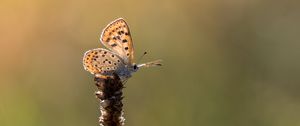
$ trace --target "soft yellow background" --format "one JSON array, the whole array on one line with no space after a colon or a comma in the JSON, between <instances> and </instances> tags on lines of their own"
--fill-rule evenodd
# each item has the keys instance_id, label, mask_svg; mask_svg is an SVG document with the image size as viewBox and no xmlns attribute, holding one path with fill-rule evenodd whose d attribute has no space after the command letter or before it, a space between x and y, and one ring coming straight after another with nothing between
<instances>
[{"instance_id":1,"label":"soft yellow background","mask_svg":"<svg viewBox=\"0 0 300 126\"><path fill-rule=\"evenodd\" d=\"M92 76L82 68L82 57L84 52L94 48L103 47L98 40L102 30L109 22L119 17L125 18L130 26L135 46L135 54L137 58L145 51L149 51L149 55L145 56L143 62L158 59L164 59L164 66L159 68L141 69L128 81L124 90L124 106L126 122L126 126L296 126L300 124L300 0L163 0L150 0L146 1L138 0L93 0L89 1L69 0L60 0L56 1L48 0L0 0L0 126L98 126L99 107L94 95L96 90Z\"/></svg>"}]
</instances>

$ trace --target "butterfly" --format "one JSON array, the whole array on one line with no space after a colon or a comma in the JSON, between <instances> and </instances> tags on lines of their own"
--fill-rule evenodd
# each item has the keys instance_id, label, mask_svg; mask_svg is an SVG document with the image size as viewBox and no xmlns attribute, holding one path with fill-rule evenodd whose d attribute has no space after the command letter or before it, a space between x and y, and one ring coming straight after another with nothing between
<instances>
[{"instance_id":1,"label":"butterfly","mask_svg":"<svg viewBox=\"0 0 300 126\"><path fill-rule=\"evenodd\" d=\"M93 74L97 77L99 77L103 79L107 79L109 77L113 77L114 74L117 74L122 81L126 80L132 76L132 73L136 72L140 68L144 67L161 66L160 60L153 61L147 63L137 64L133 62L134 58L134 51L132 39L131 34L129 28L127 24L123 18L118 18L107 25L102 32L100 39L101 43L108 49L100 48L92 49L85 52L83 59L83 63L84 69Z\"/></svg>"}]
</instances>

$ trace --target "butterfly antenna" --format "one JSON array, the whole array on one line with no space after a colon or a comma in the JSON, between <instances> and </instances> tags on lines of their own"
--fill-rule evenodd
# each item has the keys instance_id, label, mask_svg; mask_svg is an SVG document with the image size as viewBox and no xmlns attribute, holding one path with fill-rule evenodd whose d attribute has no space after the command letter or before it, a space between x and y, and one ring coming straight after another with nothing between
<instances>
[{"instance_id":1,"label":"butterfly antenna","mask_svg":"<svg viewBox=\"0 0 300 126\"><path fill-rule=\"evenodd\" d=\"M138 64L139 69L141 67L151 67L158 66L162 66L162 62L161 64L162 60L158 59L160 60L156 60L154 61L141 64Z\"/></svg>"},{"instance_id":2,"label":"butterfly antenna","mask_svg":"<svg viewBox=\"0 0 300 126\"><path fill-rule=\"evenodd\" d=\"M139 63L143 57L147 54L146 50L143 54L144 55L142 55L138 58L137 63Z\"/></svg>"}]
</instances>

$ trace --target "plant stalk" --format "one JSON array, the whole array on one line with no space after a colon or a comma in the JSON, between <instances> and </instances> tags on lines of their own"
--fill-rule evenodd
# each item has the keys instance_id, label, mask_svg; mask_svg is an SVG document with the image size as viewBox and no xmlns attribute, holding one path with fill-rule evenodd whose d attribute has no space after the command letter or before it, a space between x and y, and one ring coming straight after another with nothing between
<instances>
[{"instance_id":1,"label":"plant stalk","mask_svg":"<svg viewBox=\"0 0 300 126\"><path fill-rule=\"evenodd\" d=\"M100 102L100 109L101 115L99 119L100 126L124 126L124 123L125 119L123 116L123 111L122 109L123 105L122 101L123 97L122 96L122 90L124 86L118 75L115 74L113 77L109 77L106 79L104 79L97 77L94 78L98 91L95 93Z\"/></svg>"}]
</instances>

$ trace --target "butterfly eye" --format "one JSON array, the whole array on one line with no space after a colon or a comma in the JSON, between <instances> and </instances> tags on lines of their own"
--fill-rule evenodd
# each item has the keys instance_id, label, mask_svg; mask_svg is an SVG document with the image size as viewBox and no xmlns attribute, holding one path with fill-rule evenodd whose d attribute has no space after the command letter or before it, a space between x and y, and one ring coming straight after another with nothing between
<instances>
[{"instance_id":1,"label":"butterfly eye","mask_svg":"<svg viewBox=\"0 0 300 126\"><path fill-rule=\"evenodd\" d=\"M137 69L137 65L135 65L132 67L136 70Z\"/></svg>"}]
</instances>

